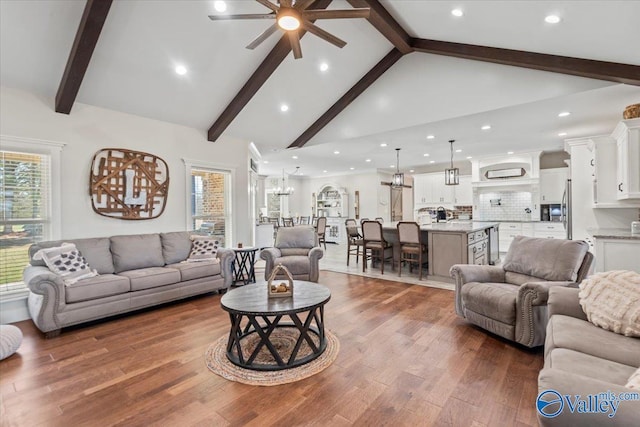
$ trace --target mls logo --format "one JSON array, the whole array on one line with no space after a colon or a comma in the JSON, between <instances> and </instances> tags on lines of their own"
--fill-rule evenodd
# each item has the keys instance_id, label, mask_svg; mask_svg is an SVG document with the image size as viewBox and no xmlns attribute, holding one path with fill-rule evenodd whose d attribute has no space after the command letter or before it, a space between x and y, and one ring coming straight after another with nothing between
<instances>
[{"instance_id":1,"label":"mls logo","mask_svg":"<svg viewBox=\"0 0 640 427\"><path fill-rule=\"evenodd\" d=\"M537 398L536 402L536 406L538 413L545 417L551 418L555 417L561 413L564 407L564 402L562 397L557 391L553 390L547 390L540 393Z\"/></svg>"}]
</instances>

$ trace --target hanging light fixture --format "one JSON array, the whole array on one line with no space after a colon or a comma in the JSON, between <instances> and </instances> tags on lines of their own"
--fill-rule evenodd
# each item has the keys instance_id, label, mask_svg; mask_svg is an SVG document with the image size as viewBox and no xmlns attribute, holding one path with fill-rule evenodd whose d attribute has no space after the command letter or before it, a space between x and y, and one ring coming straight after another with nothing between
<instances>
[{"instance_id":1,"label":"hanging light fixture","mask_svg":"<svg viewBox=\"0 0 640 427\"><path fill-rule=\"evenodd\" d=\"M294 191L294 188L289 186L285 186L285 173L283 168L282 175L282 186L277 188L276 189L275 194L279 196L287 196L291 195ZM298 171L299 167L296 167L296 172Z\"/></svg>"},{"instance_id":2,"label":"hanging light fixture","mask_svg":"<svg viewBox=\"0 0 640 427\"><path fill-rule=\"evenodd\" d=\"M459 169L453 167L453 144L456 140L449 140L451 153L451 159L450 168L445 168L445 185L459 185Z\"/></svg>"},{"instance_id":3,"label":"hanging light fixture","mask_svg":"<svg viewBox=\"0 0 640 427\"><path fill-rule=\"evenodd\" d=\"M400 187L404 186L404 174L399 172L399 154L400 148L396 148L397 157L396 174L395 172L392 178L391 185L393 187Z\"/></svg>"}]
</instances>

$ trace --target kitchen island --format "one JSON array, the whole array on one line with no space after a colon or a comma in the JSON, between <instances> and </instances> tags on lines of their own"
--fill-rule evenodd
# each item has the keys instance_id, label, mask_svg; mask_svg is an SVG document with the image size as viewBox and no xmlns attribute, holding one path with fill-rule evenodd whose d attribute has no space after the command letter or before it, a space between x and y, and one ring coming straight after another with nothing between
<instances>
[{"instance_id":1,"label":"kitchen island","mask_svg":"<svg viewBox=\"0 0 640 427\"><path fill-rule=\"evenodd\" d=\"M594 254L595 258L595 272L601 272L613 270L629 270L640 272L640 234L632 233L631 228L601 228L599 229L587 229L588 233L594 238L595 242Z\"/></svg>"},{"instance_id":2,"label":"kitchen island","mask_svg":"<svg viewBox=\"0 0 640 427\"><path fill-rule=\"evenodd\" d=\"M469 221L467 222L452 222L427 224L420 227L422 242L426 244L428 249L428 279L450 282L449 269L453 264L489 264L491 247L497 250L498 232L498 222L491 222ZM397 222L388 222L383 224L383 234L386 240L394 244L394 263L399 257L399 247L397 235Z\"/></svg>"}]
</instances>

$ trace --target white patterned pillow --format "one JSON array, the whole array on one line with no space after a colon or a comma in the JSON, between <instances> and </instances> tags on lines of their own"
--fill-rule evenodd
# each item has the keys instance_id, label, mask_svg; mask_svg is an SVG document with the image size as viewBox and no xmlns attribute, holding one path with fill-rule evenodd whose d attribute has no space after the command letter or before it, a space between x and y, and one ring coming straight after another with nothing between
<instances>
[{"instance_id":1,"label":"white patterned pillow","mask_svg":"<svg viewBox=\"0 0 640 427\"><path fill-rule=\"evenodd\" d=\"M589 321L595 325L610 331L627 336L640 337L640 274L632 271L624 271L611 271L594 274L580 284L580 290L579 294L580 304Z\"/></svg>"},{"instance_id":2,"label":"white patterned pillow","mask_svg":"<svg viewBox=\"0 0 640 427\"><path fill-rule=\"evenodd\" d=\"M42 260L53 273L61 275L66 286L70 285L82 279L99 275L95 269L91 269L87 261L73 243L63 243L61 246L42 249L38 251L33 255L33 259L38 260Z\"/></svg>"},{"instance_id":3,"label":"white patterned pillow","mask_svg":"<svg viewBox=\"0 0 640 427\"><path fill-rule=\"evenodd\" d=\"M625 387L637 390L640 390L640 368L638 368L629 378L627 383Z\"/></svg>"},{"instance_id":4,"label":"white patterned pillow","mask_svg":"<svg viewBox=\"0 0 640 427\"><path fill-rule=\"evenodd\" d=\"M205 236L192 236L192 247L188 259L185 261L191 262L195 262L215 260L217 259L217 253L220 243L218 240Z\"/></svg>"}]
</instances>

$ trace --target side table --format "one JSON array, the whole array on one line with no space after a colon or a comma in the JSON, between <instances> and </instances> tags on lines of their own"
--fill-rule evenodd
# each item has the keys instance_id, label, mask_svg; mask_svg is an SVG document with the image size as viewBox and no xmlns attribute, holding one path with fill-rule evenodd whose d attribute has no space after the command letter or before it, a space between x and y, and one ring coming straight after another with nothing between
<instances>
[{"instance_id":1,"label":"side table","mask_svg":"<svg viewBox=\"0 0 640 427\"><path fill-rule=\"evenodd\" d=\"M236 282L242 281L244 285L256 282L254 265L255 263L255 256L258 249L257 247L245 247L239 248L233 248L235 255L235 259L232 264L233 272L233 281Z\"/></svg>"}]
</instances>

